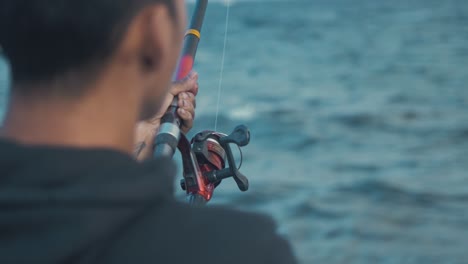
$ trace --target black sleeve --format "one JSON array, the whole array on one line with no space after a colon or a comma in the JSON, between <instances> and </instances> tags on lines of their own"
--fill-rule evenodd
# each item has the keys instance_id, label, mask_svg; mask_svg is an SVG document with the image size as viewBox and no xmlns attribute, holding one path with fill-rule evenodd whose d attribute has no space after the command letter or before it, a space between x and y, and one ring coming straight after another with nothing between
<instances>
[{"instance_id":1,"label":"black sleeve","mask_svg":"<svg viewBox=\"0 0 468 264\"><path fill-rule=\"evenodd\" d=\"M188 263L197 264L292 264L297 263L291 249L290 245L276 233L276 226L271 218L258 214L245 213L224 208L215 208L211 207L195 208L183 204L170 202L166 204L157 206L143 215L136 221L130 224L125 232L120 233L118 238L113 239L100 263L159 263L184 264Z\"/></svg>"},{"instance_id":2,"label":"black sleeve","mask_svg":"<svg viewBox=\"0 0 468 264\"><path fill-rule=\"evenodd\" d=\"M277 234L277 228L275 223L271 218L261 215L254 215L247 215L251 218L250 222L251 229L247 233L251 232L250 241L253 251L250 255L255 255L259 261L253 261L252 263L286 264L296 264L297 262L290 244L286 239Z\"/></svg>"},{"instance_id":3,"label":"black sleeve","mask_svg":"<svg viewBox=\"0 0 468 264\"><path fill-rule=\"evenodd\" d=\"M290 245L286 240L278 236L277 236L273 238L272 239L269 246L268 244L269 249L268 249L271 253L267 262L267 263L278 264L296 264L297 262Z\"/></svg>"}]
</instances>

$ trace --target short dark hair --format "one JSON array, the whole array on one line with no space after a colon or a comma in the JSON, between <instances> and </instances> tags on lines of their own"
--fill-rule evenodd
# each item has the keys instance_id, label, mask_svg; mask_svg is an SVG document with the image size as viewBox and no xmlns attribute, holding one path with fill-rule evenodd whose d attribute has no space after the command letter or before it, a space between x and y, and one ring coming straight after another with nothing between
<instances>
[{"instance_id":1,"label":"short dark hair","mask_svg":"<svg viewBox=\"0 0 468 264\"><path fill-rule=\"evenodd\" d=\"M34 0L0 0L0 45L9 61L11 67L13 84L18 83L34 84L36 82L49 82L66 73L101 65L110 57L120 43L122 37L132 18L146 5L160 2L168 5L170 13L174 17L176 11L172 0ZM27 91L28 88L24 88L26 93L40 91ZM68 91L75 94L80 91ZM23 87L30 87L30 84Z\"/></svg>"}]
</instances>

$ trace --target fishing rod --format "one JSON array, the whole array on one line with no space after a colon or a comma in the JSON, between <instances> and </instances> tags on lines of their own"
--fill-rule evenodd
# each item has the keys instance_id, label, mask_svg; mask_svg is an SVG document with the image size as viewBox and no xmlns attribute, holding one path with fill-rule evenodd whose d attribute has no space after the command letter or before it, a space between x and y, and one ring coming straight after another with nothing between
<instances>
[{"instance_id":1,"label":"fishing rod","mask_svg":"<svg viewBox=\"0 0 468 264\"><path fill-rule=\"evenodd\" d=\"M242 148L250 143L250 130L244 125L237 126L230 135L208 130L196 134L190 142L181 130L182 121L177 113L178 105L177 95L161 120L161 125L155 139L153 156L157 158L162 157L173 157L178 148L182 156L183 172L183 178L181 182L182 189L186 191L188 202L193 205L203 205L211 200L214 190L224 179L233 177L241 191L247 191L249 186L248 179L239 171L231 147L231 143ZM201 32L208 3L208 0L197 0L194 9L190 25L184 40L184 45L175 75L175 81L180 81L187 77L193 67L197 50L201 37Z\"/></svg>"}]
</instances>

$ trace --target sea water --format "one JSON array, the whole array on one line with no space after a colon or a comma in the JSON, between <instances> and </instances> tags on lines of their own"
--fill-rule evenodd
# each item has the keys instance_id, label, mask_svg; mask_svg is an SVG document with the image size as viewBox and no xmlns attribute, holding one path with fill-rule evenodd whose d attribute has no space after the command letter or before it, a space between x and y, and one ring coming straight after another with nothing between
<instances>
[{"instance_id":1,"label":"sea water","mask_svg":"<svg viewBox=\"0 0 468 264\"><path fill-rule=\"evenodd\" d=\"M252 133L252 142L243 152L244 162L241 170L250 178L251 186L248 192L240 193L232 180L225 180L214 195L213 204L226 204L245 210L270 214L277 220L280 232L290 240L301 263L468 263L468 2L464 0L395 0L389 1L359 0L249 1L231 1L230 20L217 128L227 133L238 124L248 124ZM209 6L195 69L200 73L200 90L195 131L214 128L218 100L217 96L224 36L226 11L225 1L212 1ZM0 75L0 86L7 87L4 63Z\"/></svg>"}]
</instances>

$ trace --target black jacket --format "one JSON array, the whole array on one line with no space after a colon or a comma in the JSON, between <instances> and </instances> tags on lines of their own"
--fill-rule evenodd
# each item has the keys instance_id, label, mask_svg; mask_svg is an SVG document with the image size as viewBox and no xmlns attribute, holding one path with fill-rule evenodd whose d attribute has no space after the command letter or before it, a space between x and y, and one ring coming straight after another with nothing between
<instances>
[{"instance_id":1,"label":"black jacket","mask_svg":"<svg viewBox=\"0 0 468 264\"><path fill-rule=\"evenodd\" d=\"M265 216L212 207L196 208L175 201L173 194L176 169L171 160L158 160L140 164L125 154L103 149L81 149L41 147L28 147L5 141L0 141L0 263L157 263L227 263L269 263L296 263L287 242L275 234L275 226L271 219Z\"/></svg>"}]
</instances>

